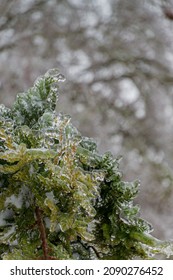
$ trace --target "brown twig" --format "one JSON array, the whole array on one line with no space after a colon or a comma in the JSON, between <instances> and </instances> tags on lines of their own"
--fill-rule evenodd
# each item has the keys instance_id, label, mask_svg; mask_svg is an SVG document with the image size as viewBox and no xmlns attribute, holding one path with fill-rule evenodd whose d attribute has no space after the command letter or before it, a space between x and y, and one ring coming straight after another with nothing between
<instances>
[{"instance_id":1,"label":"brown twig","mask_svg":"<svg viewBox=\"0 0 173 280\"><path fill-rule=\"evenodd\" d=\"M166 17L167 18L170 20L173 20L173 9L165 8L164 7L164 11L163 9L164 14Z\"/></svg>"},{"instance_id":2,"label":"brown twig","mask_svg":"<svg viewBox=\"0 0 173 280\"><path fill-rule=\"evenodd\" d=\"M37 222L38 228L39 230L42 243L42 247L45 261L46 260L49 259L48 250L48 246L46 237L46 233L44 224L42 218L42 213L41 209L37 206L36 205L35 211Z\"/></svg>"}]
</instances>

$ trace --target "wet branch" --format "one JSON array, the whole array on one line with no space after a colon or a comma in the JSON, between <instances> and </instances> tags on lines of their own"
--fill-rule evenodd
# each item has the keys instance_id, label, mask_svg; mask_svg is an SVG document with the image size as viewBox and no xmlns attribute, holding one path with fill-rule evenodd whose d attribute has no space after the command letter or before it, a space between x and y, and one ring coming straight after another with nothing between
<instances>
[{"instance_id":1,"label":"wet branch","mask_svg":"<svg viewBox=\"0 0 173 280\"><path fill-rule=\"evenodd\" d=\"M38 228L39 230L42 243L42 247L44 256L44 259L49 259L48 250L48 246L46 237L46 233L44 224L42 218L42 213L41 209L37 206L35 209L36 216Z\"/></svg>"}]
</instances>

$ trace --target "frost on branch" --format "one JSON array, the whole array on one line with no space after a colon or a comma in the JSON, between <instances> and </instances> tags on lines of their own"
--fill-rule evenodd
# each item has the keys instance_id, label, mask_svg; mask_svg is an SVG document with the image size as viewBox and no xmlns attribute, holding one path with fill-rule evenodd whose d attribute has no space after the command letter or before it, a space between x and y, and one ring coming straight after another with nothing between
<instances>
[{"instance_id":1,"label":"frost on branch","mask_svg":"<svg viewBox=\"0 0 173 280\"><path fill-rule=\"evenodd\" d=\"M168 256L172 254L172 243L159 241L150 235L152 229L150 225L139 216L139 208L132 203L138 192L139 182L130 183L122 181L122 176L119 170L119 159L113 159L111 153L99 154L95 143L92 139L83 137L72 124L69 116L64 114L57 114L55 110L58 93L58 84L66 79L57 69L51 69L44 76L37 79L33 87L26 92L18 95L12 109L8 109L4 105L0 105L0 259L113 259L154 258L155 254L162 253Z\"/></svg>"}]
</instances>

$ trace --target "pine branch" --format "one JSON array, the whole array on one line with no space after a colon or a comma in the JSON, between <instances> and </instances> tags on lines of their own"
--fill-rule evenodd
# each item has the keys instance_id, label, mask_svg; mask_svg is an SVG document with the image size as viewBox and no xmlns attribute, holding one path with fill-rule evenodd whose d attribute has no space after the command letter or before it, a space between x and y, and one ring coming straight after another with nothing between
<instances>
[{"instance_id":1,"label":"pine branch","mask_svg":"<svg viewBox=\"0 0 173 280\"><path fill-rule=\"evenodd\" d=\"M46 237L46 233L44 224L42 218L42 213L41 209L37 206L35 210L36 217L37 221L38 228L40 233L40 237L42 242L42 246L44 257L45 260L49 259L48 252L48 246Z\"/></svg>"}]
</instances>

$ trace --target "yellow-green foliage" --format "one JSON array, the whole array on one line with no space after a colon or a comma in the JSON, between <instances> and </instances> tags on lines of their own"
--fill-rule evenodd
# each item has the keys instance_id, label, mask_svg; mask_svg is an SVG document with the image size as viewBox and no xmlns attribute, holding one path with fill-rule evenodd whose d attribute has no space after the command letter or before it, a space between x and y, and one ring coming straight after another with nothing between
<instances>
[{"instance_id":1,"label":"yellow-green foliage","mask_svg":"<svg viewBox=\"0 0 173 280\"><path fill-rule=\"evenodd\" d=\"M91 139L82 136L71 123L70 117L64 114L57 114L55 111L57 96L58 83L65 78L56 69L52 69L36 81L33 87L26 92L18 95L12 109L8 109L4 105L0 105L0 259L133 259L134 257L151 258L157 253L172 254L172 244L168 242L161 242L150 235L151 227L148 223L139 217L139 208L133 205L133 200L138 192L138 182L130 183L122 181L122 176L119 170L119 160L113 158L110 153L99 155L96 145Z\"/></svg>"}]
</instances>

